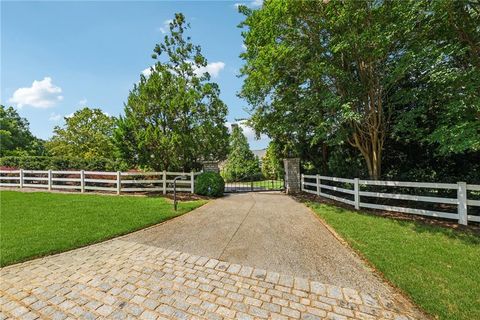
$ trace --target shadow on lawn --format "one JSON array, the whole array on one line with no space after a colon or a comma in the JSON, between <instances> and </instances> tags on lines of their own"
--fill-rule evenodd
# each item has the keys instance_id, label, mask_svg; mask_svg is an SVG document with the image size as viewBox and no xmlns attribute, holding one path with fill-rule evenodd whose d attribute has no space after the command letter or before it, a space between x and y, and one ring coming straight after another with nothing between
<instances>
[{"instance_id":1,"label":"shadow on lawn","mask_svg":"<svg viewBox=\"0 0 480 320\"><path fill-rule=\"evenodd\" d=\"M400 214L392 213L384 214L384 212L366 211L358 211L348 208L344 208L334 203L323 201L304 200L300 200L313 208L321 208L321 206L327 206L330 211L336 214L341 214L346 215L351 214L355 214L367 216L378 219L387 219L399 225L399 226L407 228L419 233L441 234L451 239L454 239L462 242L468 245L480 245L480 233L477 227L452 226L449 221L447 226L440 220L421 217L413 215Z\"/></svg>"}]
</instances>

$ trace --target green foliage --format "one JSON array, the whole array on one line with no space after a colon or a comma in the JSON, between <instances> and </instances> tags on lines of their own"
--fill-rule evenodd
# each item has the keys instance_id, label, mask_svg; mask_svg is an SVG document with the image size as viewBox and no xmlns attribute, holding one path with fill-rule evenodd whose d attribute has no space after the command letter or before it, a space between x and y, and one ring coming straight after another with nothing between
<instances>
[{"instance_id":1,"label":"green foliage","mask_svg":"<svg viewBox=\"0 0 480 320\"><path fill-rule=\"evenodd\" d=\"M246 78L239 96L248 100L252 113L251 124L257 132L266 134L279 144L284 155L296 155L325 172L333 170L333 174L348 173L350 164L335 160L335 165L329 166L329 155L356 152L364 161L362 172L367 172L370 177L379 179L383 167L391 169L395 163L382 163L394 158L396 149L412 143L417 150L408 161L415 164L415 159L426 152L437 163L459 154L475 154L480 158L480 58L479 1L434 1L302 1L272 0L265 2L260 10L252 10L244 6L239 7L246 19L241 23L246 51L240 55L246 61L240 73Z\"/></svg>"},{"instance_id":2,"label":"green foliage","mask_svg":"<svg viewBox=\"0 0 480 320\"><path fill-rule=\"evenodd\" d=\"M197 176L195 180L195 193L201 195L212 197L218 197L223 196L225 185L225 183L221 175L215 172L204 172Z\"/></svg>"},{"instance_id":3,"label":"green foliage","mask_svg":"<svg viewBox=\"0 0 480 320\"><path fill-rule=\"evenodd\" d=\"M284 172L282 161L279 155L279 147L272 140L269 144L266 150L266 153L262 160L262 165L261 169L263 176L267 179L274 179L274 180L283 178Z\"/></svg>"},{"instance_id":4,"label":"green foliage","mask_svg":"<svg viewBox=\"0 0 480 320\"><path fill-rule=\"evenodd\" d=\"M41 155L45 153L44 142L41 140L33 136L29 129L29 123L25 118L21 118L16 110L12 107L6 107L0 104L0 157L8 155Z\"/></svg>"},{"instance_id":5,"label":"green foliage","mask_svg":"<svg viewBox=\"0 0 480 320\"><path fill-rule=\"evenodd\" d=\"M98 242L153 225L185 213L202 205L205 201L197 201L179 202L178 211L174 211L171 201L158 197L145 197L131 196L111 197L102 195L66 194L35 192L27 193L11 191L1 191L0 196L2 200L2 222L0 230L0 249L1 253L0 266L4 266L10 264L46 255L65 251Z\"/></svg>"},{"instance_id":6,"label":"green foliage","mask_svg":"<svg viewBox=\"0 0 480 320\"><path fill-rule=\"evenodd\" d=\"M218 84L211 82L209 73L199 74L199 71L207 65L207 61L201 53L200 47L192 44L189 37L184 38L184 33L189 27L182 14L176 14L174 19L170 24L170 34L166 35L162 43L156 45L152 57L156 64L150 68L151 74L147 76L141 75L140 80L131 91L125 106L125 116L120 118L115 135L116 144L122 157L131 165L148 167L158 170L189 170L200 167L200 160L222 160L226 156L228 141L228 132L224 124L226 120L227 108L219 97L220 92Z\"/></svg>"},{"instance_id":7,"label":"green foliage","mask_svg":"<svg viewBox=\"0 0 480 320\"><path fill-rule=\"evenodd\" d=\"M114 154L114 149L112 139L113 131L115 127L115 118L108 116L99 109L91 109L86 107L77 111L70 117L65 117L65 127L54 127L54 136L46 144L47 149L51 155L56 156L78 157L86 159L105 158L113 158Z\"/></svg>"},{"instance_id":8,"label":"green foliage","mask_svg":"<svg viewBox=\"0 0 480 320\"><path fill-rule=\"evenodd\" d=\"M480 151L480 76L480 1L459 1L439 0L430 2L427 7L428 13L420 17L421 28L417 28L415 40L410 45L411 54L407 62L410 66L408 78L401 82L393 96L399 102L393 127L393 135L396 140L421 143L433 147L435 154L441 157L457 154Z\"/></svg>"},{"instance_id":9,"label":"green foliage","mask_svg":"<svg viewBox=\"0 0 480 320\"><path fill-rule=\"evenodd\" d=\"M261 180L262 176L258 158L251 151L246 137L245 136L241 127L237 125L232 127L232 132L230 138L229 152L226 163L222 169L222 176L227 182L234 181L241 181L247 179Z\"/></svg>"},{"instance_id":10,"label":"green foliage","mask_svg":"<svg viewBox=\"0 0 480 320\"><path fill-rule=\"evenodd\" d=\"M103 158L85 159L76 157L46 156L8 156L0 158L0 166L13 168L35 170L80 170L103 171L123 171L128 169L126 165L120 161Z\"/></svg>"}]
</instances>

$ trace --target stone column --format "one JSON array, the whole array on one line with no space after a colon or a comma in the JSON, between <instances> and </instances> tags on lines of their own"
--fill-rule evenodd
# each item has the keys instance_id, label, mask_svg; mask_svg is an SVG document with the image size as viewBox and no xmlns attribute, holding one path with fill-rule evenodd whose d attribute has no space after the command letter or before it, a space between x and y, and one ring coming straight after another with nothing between
<instances>
[{"instance_id":1,"label":"stone column","mask_svg":"<svg viewBox=\"0 0 480 320\"><path fill-rule=\"evenodd\" d=\"M284 158L285 180L285 186L287 194L297 193L301 192L301 186L300 163L300 158Z\"/></svg>"},{"instance_id":2,"label":"stone column","mask_svg":"<svg viewBox=\"0 0 480 320\"><path fill-rule=\"evenodd\" d=\"M214 172L218 173L220 172L219 167L219 162L217 161L205 161L201 164L203 164L203 171L206 172Z\"/></svg>"}]
</instances>

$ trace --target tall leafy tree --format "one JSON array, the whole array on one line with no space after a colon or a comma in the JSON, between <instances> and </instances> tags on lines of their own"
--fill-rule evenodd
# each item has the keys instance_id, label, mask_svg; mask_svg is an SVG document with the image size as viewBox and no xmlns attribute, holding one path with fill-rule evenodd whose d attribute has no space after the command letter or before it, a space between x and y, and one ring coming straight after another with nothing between
<instances>
[{"instance_id":1,"label":"tall leafy tree","mask_svg":"<svg viewBox=\"0 0 480 320\"><path fill-rule=\"evenodd\" d=\"M163 38L163 42L156 45L152 57L156 62L150 69L150 76L141 75L140 80L131 91L125 106L125 115L120 118L115 135L116 144L122 157L132 165L148 167L158 170L189 170L200 166L200 161L209 159L222 160L226 156L228 144L228 131L224 124L226 120L227 108L219 97L220 91L218 85L211 81L208 72L201 72L207 64L200 47L191 43L190 38L183 35L189 27L182 13L177 13L169 26L171 32Z\"/></svg>"},{"instance_id":2,"label":"tall leafy tree","mask_svg":"<svg viewBox=\"0 0 480 320\"><path fill-rule=\"evenodd\" d=\"M480 73L479 65L480 39L479 15L480 4L479 0L397 1L300 1L270 0L259 10L240 7L246 18L241 25L247 50L241 55L245 62L242 72L245 80L240 96L245 98L252 107L252 125L257 131L267 133L283 146L286 153L295 153L312 164L321 159L324 171L342 164L331 164L328 155L350 154L350 146L362 156L370 178L378 179L382 173L382 158L392 162L394 155L384 153L406 150L404 146L415 146L415 153L406 152L413 163L423 153L429 153L434 162L454 163L460 154L474 159L480 152ZM396 170L394 164L388 163L389 175ZM328 152L328 147L342 150Z\"/></svg>"},{"instance_id":3,"label":"tall leafy tree","mask_svg":"<svg viewBox=\"0 0 480 320\"><path fill-rule=\"evenodd\" d=\"M408 142L413 142L429 146L434 149L436 155L442 157L465 153L480 152L480 0L459 1L439 0L429 2L420 18L420 25L415 31L415 41L411 41L408 48L412 52L408 60L410 67L408 75L395 89L396 94L392 97L398 102L394 116L393 133L396 140L400 141L406 138Z\"/></svg>"},{"instance_id":4,"label":"tall leafy tree","mask_svg":"<svg viewBox=\"0 0 480 320\"><path fill-rule=\"evenodd\" d=\"M222 170L222 176L227 181L241 181L246 179L259 178L261 174L261 171L259 163L259 159L255 156L251 150L247 139L243 133L243 129L238 125L232 125L232 132L230 138L229 153L225 164Z\"/></svg>"},{"instance_id":5,"label":"tall leafy tree","mask_svg":"<svg viewBox=\"0 0 480 320\"><path fill-rule=\"evenodd\" d=\"M77 111L70 117L65 117L65 124L63 127L57 126L54 129L54 134L50 141L46 144L49 153L55 156L61 156L80 157L86 159L104 158L109 159L114 158L114 150L112 137L116 119L107 115L101 109L91 109L86 107Z\"/></svg>"},{"instance_id":6,"label":"tall leafy tree","mask_svg":"<svg viewBox=\"0 0 480 320\"><path fill-rule=\"evenodd\" d=\"M406 73L406 39L412 35L421 3L409 1L302 1L274 0L265 2L261 10L251 10L244 6L239 9L247 16L241 26L246 28L243 34L247 50L242 56L246 63L241 71L245 80L240 96L245 98L252 107L252 123L257 130L268 134L276 139L293 145L304 142L311 144L327 142L331 144L348 143L359 151L364 158L370 177L379 178L381 174L381 159L388 128L388 120L391 115L392 105L388 95L398 82Z\"/></svg>"},{"instance_id":7,"label":"tall leafy tree","mask_svg":"<svg viewBox=\"0 0 480 320\"><path fill-rule=\"evenodd\" d=\"M0 104L0 156L13 155L41 155L45 152L44 143L43 141L33 136L29 128L29 123L26 119L21 117L13 107L6 107Z\"/></svg>"}]
</instances>

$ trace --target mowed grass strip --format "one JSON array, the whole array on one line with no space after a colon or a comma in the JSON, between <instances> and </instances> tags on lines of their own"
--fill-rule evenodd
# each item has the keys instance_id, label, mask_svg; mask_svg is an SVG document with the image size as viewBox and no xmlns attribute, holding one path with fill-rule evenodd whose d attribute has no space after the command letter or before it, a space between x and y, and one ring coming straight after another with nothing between
<instances>
[{"instance_id":1,"label":"mowed grass strip","mask_svg":"<svg viewBox=\"0 0 480 320\"><path fill-rule=\"evenodd\" d=\"M177 213L173 209L172 201L161 197L115 196L103 195L69 194L35 192L0 191L0 265L3 266L41 256L60 252L100 241L140 229L166 220L185 213L206 203L204 200L183 202L179 203Z\"/></svg>"},{"instance_id":2,"label":"mowed grass strip","mask_svg":"<svg viewBox=\"0 0 480 320\"><path fill-rule=\"evenodd\" d=\"M315 203L308 203L311 208L343 237L355 249L374 265L390 281L409 295L423 309L437 318L448 320L459 319L480 319L480 237L471 233L460 232L455 230L408 221L400 221L372 215L359 213L328 205Z\"/></svg>"}]
</instances>

